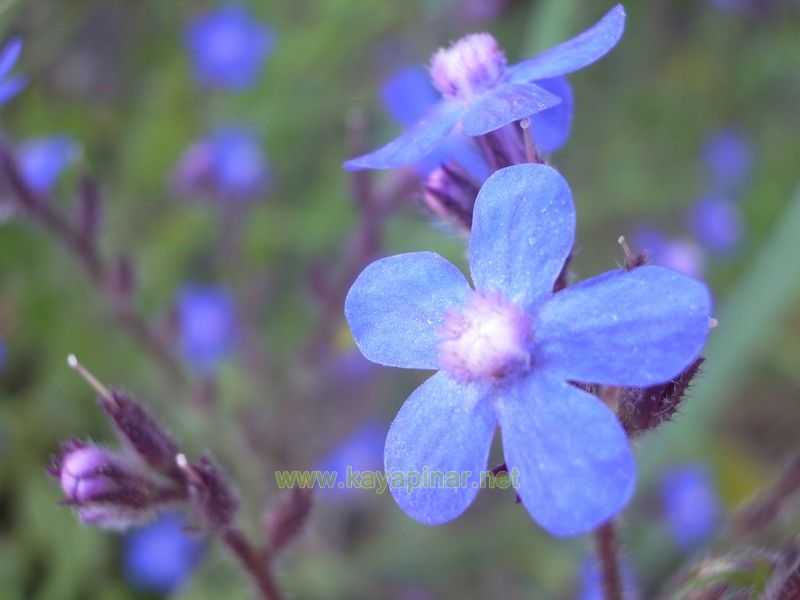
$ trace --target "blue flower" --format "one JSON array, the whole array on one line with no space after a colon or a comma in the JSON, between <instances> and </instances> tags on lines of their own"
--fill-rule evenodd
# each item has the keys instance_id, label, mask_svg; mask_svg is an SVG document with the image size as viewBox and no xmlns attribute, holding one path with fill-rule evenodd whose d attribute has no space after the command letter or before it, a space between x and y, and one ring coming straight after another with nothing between
<instances>
[{"instance_id":1,"label":"blue flower","mask_svg":"<svg viewBox=\"0 0 800 600\"><path fill-rule=\"evenodd\" d=\"M621 510L634 490L635 467L628 441L615 415L596 397L569 382L643 387L670 380L697 357L707 337L711 305L705 285L668 269L648 266L629 271L615 270L552 294L553 286L573 246L575 215L571 192L565 180L549 166L526 163L497 171L484 183L475 204L469 254L474 290L457 268L433 252L401 254L371 263L356 280L346 298L345 313L358 347L369 360L393 367L440 370L410 396L389 428L385 449L385 466L394 497L403 510L422 523L437 524L457 517L473 502L496 428L499 423L507 467L517 475L517 493L533 519L556 536L586 532ZM466 473L466 485L407 486L413 476L436 471Z\"/></svg>"},{"instance_id":2,"label":"blue flower","mask_svg":"<svg viewBox=\"0 0 800 600\"><path fill-rule=\"evenodd\" d=\"M233 296L227 290L216 287L201 287L191 286L184 289L181 294L177 305L180 340L183 353L189 363L201 371L213 370L222 361L230 355L235 346L238 334L237 319Z\"/></svg>"},{"instance_id":3,"label":"blue flower","mask_svg":"<svg viewBox=\"0 0 800 600\"><path fill-rule=\"evenodd\" d=\"M36 193L40 195L45 195L50 193L64 170L75 163L80 155L80 147L70 136L54 136L52 137L30 139L21 143L18 149L18 161L23 176L29 187Z\"/></svg>"},{"instance_id":4,"label":"blue flower","mask_svg":"<svg viewBox=\"0 0 800 600\"><path fill-rule=\"evenodd\" d=\"M706 257L702 249L692 240L681 238L668 238L658 231L649 227L641 227L634 236L635 247L646 254L650 263L669 268L695 278L702 278L705 270Z\"/></svg>"},{"instance_id":5,"label":"blue flower","mask_svg":"<svg viewBox=\"0 0 800 600\"><path fill-rule=\"evenodd\" d=\"M6 344L4 339L0 336L0 370L2 370L6 365L8 357L8 352Z\"/></svg>"},{"instance_id":6,"label":"blue flower","mask_svg":"<svg viewBox=\"0 0 800 600\"><path fill-rule=\"evenodd\" d=\"M203 551L203 542L189 536L185 531L184 520L177 514L165 514L149 525L133 531L126 535L123 542L124 577L137 588L167 594L176 590L187 580L201 559Z\"/></svg>"},{"instance_id":7,"label":"blue flower","mask_svg":"<svg viewBox=\"0 0 800 600\"><path fill-rule=\"evenodd\" d=\"M25 86L27 82L27 78L19 75L11 77L7 77L10 72L16 63L22 50L22 42L20 38L14 38L5 45L0 52L0 105L4 104L19 93Z\"/></svg>"},{"instance_id":8,"label":"blue flower","mask_svg":"<svg viewBox=\"0 0 800 600\"><path fill-rule=\"evenodd\" d=\"M690 225L698 240L710 250L722 254L727 254L735 250L741 240L743 227L741 216L737 205L730 201L713 196L701 197L694 207L689 217Z\"/></svg>"},{"instance_id":9,"label":"blue flower","mask_svg":"<svg viewBox=\"0 0 800 600\"><path fill-rule=\"evenodd\" d=\"M237 6L228 6L208 12L194 19L187 29L186 42L193 60L195 76L201 85L241 90L248 88L255 84L273 45L273 34L268 27L252 19L244 8Z\"/></svg>"},{"instance_id":10,"label":"blue flower","mask_svg":"<svg viewBox=\"0 0 800 600\"><path fill-rule=\"evenodd\" d=\"M173 175L177 190L184 194L207 194L221 199L242 200L251 200L261 196L268 190L270 179L270 170L258 137L250 130L240 127L222 127L188 148L182 157Z\"/></svg>"},{"instance_id":11,"label":"blue flower","mask_svg":"<svg viewBox=\"0 0 800 600\"><path fill-rule=\"evenodd\" d=\"M589 30L539 55L507 68L504 54L493 37L487 33L468 35L446 49L440 49L432 58L430 70L434 85L444 97L417 123L390 143L371 153L345 162L344 167L352 170L393 168L416 162L434 150L455 127L468 136L479 136L562 103L562 98L548 90L555 86L561 89L564 84L539 85L542 81L557 78L585 67L602 57L616 45L624 30L625 14L622 5L617 5Z\"/></svg>"},{"instance_id":12,"label":"blue flower","mask_svg":"<svg viewBox=\"0 0 800 600\"><path fill-rule=\"evenodd\" d=\"M336 483L346 482L348 468L351 472L378 471L382 466L382 450L386 438L387 426L382 422L373 418L365 422L338 444L323 458L318 467L321 472L336 473ZM335 500L344 500L356 493L356 489L334 487L320 489L319 493L324 497Z\"/></svg>"},{"instance_id":13,"label":"blue flower","mask_svg":"<svg viewBox=\"0 0 800 600\"><path fill-rule=\"evenodd\" d=\"M734 129L729 128L719 131L710 137L706 142L701 153L702 163L711 178L711 187L713 191L728 194L733 192L749 178L752 169L753 157L753 149L748 139Z\"/></svg>"},{"instance_id":14,"label":"blue flower","mask_svg":"<svg viewBox=\"0 0 800 600\"><path fill-rule=\"evenodd\" d=\"M664 519L677 546L684 551L690 551L710 539L720 521L722 511L719 499L715 491L712 475L708 469L701 465L689 465L671 469L664 474L661 481L662 507Z\"/></svg>"}]
</instances>

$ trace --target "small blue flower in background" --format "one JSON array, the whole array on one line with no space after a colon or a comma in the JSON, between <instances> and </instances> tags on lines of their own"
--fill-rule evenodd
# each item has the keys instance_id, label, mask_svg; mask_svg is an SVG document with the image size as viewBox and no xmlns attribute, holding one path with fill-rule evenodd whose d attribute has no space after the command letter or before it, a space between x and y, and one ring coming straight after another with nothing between
<instances>
[{"instance_id":1,"label":"small blue flower in background","mask_svg":"<svg viewBox=\"0 0 800 600\"><path fill-rule=\"evenodd\" d=\"M204 544L198 539L190 536L185 530L185 523L179 515L167 513L148 525L132 531L124 536L123 544L124 576L131 584L140 589L167 594L173 592L186 582L202 558Z\"/></svg>"},{"instance_id":2,"label":"small blue flower in background","mask_svg":"<svg viewBox=\"0 0 800 600\"><path fill-rule=\"evenodd\" d=\"M237 315L233 295L225 288L189 286L184 289L180 295L177 306L177 312L181 347L186 360L197 369L203 371L212 370L231 354L235 347L238 335Z\"/></svg>"},{"instance_id":3,"label":"small blue flower in background","mask_svg":"<svg viewBox=\"0 0 800 600\"><path fill-rule=\"evenodd\" d=\"M6 345L4 339L0 336L0 371L2 371L6 364L7 360L7 356L8 354Z\"/></svg>"},{"instance_id":4,"label":"small blue flower in background","mask_svg":"<svg viewBox=\"0 0 800 600\"><path fill-rule=\"evenodd\" d=\"M378 471L382 469L382 454L388 428L384 423L377 419L370 419L356 429L352 433L333 448L323 459L317 469L324 472L336 472L336 482L346 482L348 469L352 472L365 471ZM334 500L345 500L357 493L358 489L336 488L319 489L320 496Z\"/></svg>"},{"instance_id":5,"label":"small blue flower in background","mask_svg":"<svg viewBox=\"0 0 800 600\"><path fill-rule=\"evenodd\" d=\"M711 538L719 524L722 513L721 503L716 493L712 474L704 465L689 465L670 469L664 474L661 481L662 508L664 520L675 543L683 551L691 551Z\"/></svg>"},{"instance_id":6,"label":"small blue flower in background","mask_svg":"<svg viewBox=\"0 0 800 600\"><path fill-rule=\"evenodd\" d=\"M270 170L259 139L255 133L242 127L222 127L188 148L180 160L173 174L174 183L178 193L208 195L223 199L229 199L238 201L255 199L264 195L269 187L270 179Z\"/></svg>"},{"instance_id":7,"label":"small blue flower in background","mask_svg":"<svg viewBox=\"0 0 800 600\"><path fill-rule=\"evenodd\" d=\"M439 50L432 58L430 71L434 86L444 96L418 122L392 142L373 152L347 161L344 166L348 169L387 169L415 163L434 150L456 126L466 136L479 136L562 103L564 99L538 84L581 69L601 58L616 45L624 30L625 14L622 5L617 5L590 29L567 41L534 57L507 68L504 54L494 38L488 33L472 34L461 39L448 48ZM564 87L563 83L546 85Z\"/></svg>"},{"instance_id":8,"label":"small blue flower in background","mask_svg":"<svg viewBox=\"0 0 800 600\"><path fill-rule=\"evenodd\" d=\"M29 186L34 192L40 195L46 195L50 193L64 170L76 163L80 156L81 150L80 145L67 135L29 139L24 141L18 147L17 156L22 175Z\"/></svg>"},{"instance_id":9,"label":"small blue flower in background","mask_svg":"<svg viewBox=\"0 0 800 600\"><path fill-rule=\"evenodd\" d=\"M723 129L710 137L706 142L701 153L702 163L708 175L712 192L729 195L736 192L740 186L748 180L752 171L754 151L748 139L740 133L734 129Z\"/></svg>"},{"instance_id":10,"label":"small blue flower in background","mask_svg":"<svg viewBox=\"0 0 800 600\"><path fill-rule=\"evenodd\" d=\"M22 42L20 38L14 38L5 45L0 51L0 105L4 104L19 93L25 86L27 82L27 78L20 75L7 77L16 64L22 49Z\"/></svg>"},{"instance_id":11,"label":"small blue flower in background","mask_svg":"<svg viewBox=\"0 0 800 600\"><path fill-rule=\"evenodd\" d=\"M635 247L646 254L650 263L672 269L699 280L704 276L706 259L704 252L696 243L688 239L679 238L673 239L668 238L655 229L648 227L642 227L633 236Z\"/></svg>"},{"instance_id":12,"label":"small blue flower in background","mask_svg":"<svg viewBox=\"0 0 800 600\"><path fill-rule=\"evenodd\" d=\"M602 578L597 560L593 558L589 558L582 562L579 573L579 589L574 600L605 600L602 584ZM621 560L621 575L624 600L638 600L641 596L638 590L634 573L630 563L625 560Z\"/></svg>"},{"instance_id":13,"label":"small blue flower in background","mask_svg":"<svg viewBox=\"0 0 800 600\"><path fill-rule=\"evenodd\" d=\"M251 18L247 10L238 6L229 6L207 12L194 19L187 29L186 42L193 60L195 76L201 85L241 90L248 88L256 83L273 45L273 34L267 26Z\"/></svg>"},{"instance_id":14,"label":"small blue flower in background","mask_svg":"<svg viewBox=\"0 0 800 600\"><path fill-rule=\"evenodd\" d=\"M371 263L356 280L346 298L345 313L358 346L368 359L387 366L439 370L408 398L390 427L385 446L385 465L394 497L403 510L422 523L438 525L463 513L478 493L476 485L486 467L495 428L499 424L507 467L518 474L518 494L533 519L554 535L570 535L589 531L621 510L634 492L635 466L626 435L615 415L595 396L571 385L569 381L643 387L670 380L698 356L708 334L711 302L705 285L668 269L651 266L609 272L552 294L553 286L572 248L576 220L569 184L553 169L545 165L525 164L498 170L485 182L475 203L469 253L474 290L457 268L433 252L401 254ZM470 473L468 485L405 488L391 474L421 474L426 471Z\"/></svg>"},{"instance_id":15,"label":"small blue flower in background","mask_svg":"<svg viewBox=\"0 0 800 600\"><path fill-rule=\"evenodd\" d=\"M716 197L710 196L700 198L693 208L689 218L689 224L697 239L708 249L719 254L728 254L735 250L741 241L743 230L743 225L738 206L732 202Z\"/></svg>"}]
</instances>

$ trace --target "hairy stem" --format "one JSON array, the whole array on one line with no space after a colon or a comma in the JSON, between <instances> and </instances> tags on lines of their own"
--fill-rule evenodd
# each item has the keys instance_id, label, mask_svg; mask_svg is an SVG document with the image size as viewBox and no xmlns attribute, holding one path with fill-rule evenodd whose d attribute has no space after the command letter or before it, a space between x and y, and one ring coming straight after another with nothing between
<instances>
[{"instance_id":1,"label":"hairy stem","mask_svg":"<svg viewBox=\"0 0 800 600\"><path fill-rule=\"evenodd\" d=\"M226 530L222 537L223 541L239 561L244 569L250 576L256 585L262 598L266 600L282 600L283 596L275 581L269 561L256 550L239 530L234 527Z\"/></svg>"},{"instance_id":2,"label":"hairy stem","mask_svg":"<svg viewBox=\"0 0 800 600\"><path fill-rule=\"evenodd\" d=\"M179 384L185 383L185 376L179 362L170 349L142 316L133 309L128 298L116 293L113 269L110 269L97 248L96 241L75 223L68 219L52 204L37 196L28 186L21 174L10 149L4 141L0 141L0 170L7 182L9 191L21 207L72 254L76 257L96 289L111 305L115 317L125 331L154 358L155 362L161 366L170 381Z\"/></svg>"},{"instance_id":3,"label":"hairy stem","mask_svg":"<svg viewBox=\"0 0 800 600\"><path fill-rule=\"evenodd\" d=\"M600 566L603 594L604 600L623 600L618 548L615 529L613 520L609 520L598 528L594 533L597 554Z\"/></svg>"}]
</instances>

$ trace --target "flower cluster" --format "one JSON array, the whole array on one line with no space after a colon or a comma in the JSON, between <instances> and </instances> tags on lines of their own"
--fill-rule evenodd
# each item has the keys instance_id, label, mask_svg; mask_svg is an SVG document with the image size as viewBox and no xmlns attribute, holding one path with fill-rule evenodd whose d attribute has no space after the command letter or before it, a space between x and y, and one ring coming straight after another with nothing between
<instances>
[{"instance_id":1,"label":"flower cluster","mask_svg":"<svg viewBox=\"0 0 800 600\"><path fill-rule=\"evenodd\" d=\"M540 152L553 150L567 140L573 97L563 76L599 60L619 41L624 25L625 11L618 5L590 30L538 56L507 68L504 53L490 34L470 35L435 53L430 68L432 83L443 97L400 137L378 150L344 163L347 169L400 167L433 153L444 163L427 177L426 204L439 215L455 217L469 234L468 254L471 284L454 265L432 252L419 252L384 258L369 265L354 282L345 301L345 313L356 343L366 358L383 365L413 369L439 370L409 397L390 426L383 459L388 473L458 472L467 479L461 486L389 486L397 502L412 517L426 524L443 523L463 513L476 497L480 475L486 469L495 429L501 431L506 470L518 473L517 495L533 519L555 536L575 535L598 527L625 507L634 490L635 465L627 437L661 423L650 413L678 403L697 367L711 323L711 298L703 283L672 270L647 265L632 255L626 267L568 286L565 274L574 248L575 210L569 185L555 169L543 163ZM442 140L452 135L482 136L481 151L491 173L480 186L459 163L451 142L442 147ZM395 82L387 96L396 113L406 106ZM530 132L535 118L552 112L538 127L544 146ZM402 80L420 88L419 79L405 73ZM620 421L622 405L629 419Z\"/></svg>"}]
</instances>

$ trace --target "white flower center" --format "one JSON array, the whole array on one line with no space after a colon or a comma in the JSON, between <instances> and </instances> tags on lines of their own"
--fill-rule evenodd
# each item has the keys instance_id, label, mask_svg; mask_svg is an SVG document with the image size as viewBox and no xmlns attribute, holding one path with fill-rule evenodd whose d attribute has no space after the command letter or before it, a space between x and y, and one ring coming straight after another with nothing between
<instances>
[{"instance_id":1,"label":"white flower center","mask_svg":"<svg viewBox=\"0 0 800 600\"><path fill-rule=\"evenodd\" d=\"M445 315L444 324L439 333L443 341L438 345L440 366L457 381L464 383L486 378L497 378L507 375L516 368L527 366L530 360L529 344L531 335L531 326L528 318L517 306L499 294L476 291L472 295L464 309L460 311L448 311Z\"/></svg>"},{"instance_id":2,"label":"white flower center","mask_svg":"<svg viewBox=\"0 0 800 600\"><path fill-rule=\"evenodd\" d=\"M489 33L479 33L465 36L447 48L441 48L431 58L430 73L434 85L445 97L469 100L496 85L502 78L505 72L506 60L502 50L495 39Z\"/></svg>"}]
</instances>

